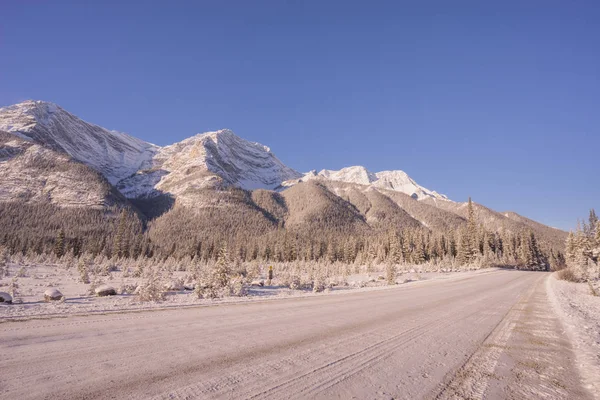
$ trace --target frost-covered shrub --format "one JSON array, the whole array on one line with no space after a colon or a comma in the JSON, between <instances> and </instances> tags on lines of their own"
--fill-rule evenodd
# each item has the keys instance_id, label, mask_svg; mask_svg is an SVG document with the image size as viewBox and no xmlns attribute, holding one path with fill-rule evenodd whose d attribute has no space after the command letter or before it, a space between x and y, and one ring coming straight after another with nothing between
<instances>
[{"instance_id":1,"label":"frost-covered shrub","mask_svg":"<svg viewBox=\"0 0 600 400\"><path fill-rule=\"evenodd\" d=\"M154 270L143 282L136 290L136 294L137 294L140 301L161 301L165 300L166 296L166 291L160 281L160 277Z\"/></svg>"},{"instance_id":2,"label":"frost-covered shrub","mask_svg":"<svg viewBox=\"0 0 600 400\"><path fill-rule=\"evenodd\" d=\"M117 267L115 263L110 260L107 260L106 262L100 265L99 266L99 273L104 276L109 276L111 272L117 271Z\"/></svg>"},{"instance_id":3,"label":"frost-covered shrub","mask_svg":"<svg viewBox=\"0 0 600 400\"><path fill-rule=\"evenodd\" d=\"M293 290L298 290L302 288L302 283L299 275L295 273L292 273L290 276L289 286L288 287Z\"/></svg>"},{"instance_id":4,"label":"frost-covered shrub","mask_svg":"<svg viewBox=\"0 0 600 400\"><path fill-rule=\"evenodd\" d=\"M137 284L128 284L122 283L118 290L118 293L123 294L133 294L136 290L138 286Z\"/></svg>"}]
</instances>

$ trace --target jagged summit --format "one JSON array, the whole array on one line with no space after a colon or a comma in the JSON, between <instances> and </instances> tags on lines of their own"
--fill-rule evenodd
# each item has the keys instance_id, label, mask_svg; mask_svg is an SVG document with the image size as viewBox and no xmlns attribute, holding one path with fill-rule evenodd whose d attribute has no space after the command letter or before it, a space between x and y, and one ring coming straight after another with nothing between
<instances>
[{"instance_id":1,"label":"jagged summit","mask_svg":"<svg viewBox=\"0 0 600 400\"><path fill-rule=\"evenodd\" d=\"M231 131L226 129L196 135L177 143L161 148L153 158L151 168L139 171L134 175L120 182L118 187L128 197L149 197L161 193L170 193L179 195L190 189L198 189L207 187L234 186L249 190L258 189L276 189L283 181L299 178L301 174L286 166L265 146L240 138Z\"/></svg>"}]
</instances>

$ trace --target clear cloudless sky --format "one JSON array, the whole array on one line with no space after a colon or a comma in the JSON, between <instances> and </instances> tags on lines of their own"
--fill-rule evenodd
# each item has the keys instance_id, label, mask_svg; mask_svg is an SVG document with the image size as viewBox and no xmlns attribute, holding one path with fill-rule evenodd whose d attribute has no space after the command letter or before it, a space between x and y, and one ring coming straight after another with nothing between
<instances>
[{"instance_id":1,"label":"clear cloudless sky","mask_svg":"<svg viewBox=\"0 0 600 400\"><path fill-rule=\"evenodd\" d=\"M600 207L600 1L443 1L118 1L0 0L0 107L29 99L52 101L85 120L165 146L200 132L229 127L243 138L268 145L283 162L299 171L360 165L372 170L402 169L422 185L462 202L468 197L499 211L512 210L552 226L569 229L593 207Z\"/></svg>"}]
</instances>

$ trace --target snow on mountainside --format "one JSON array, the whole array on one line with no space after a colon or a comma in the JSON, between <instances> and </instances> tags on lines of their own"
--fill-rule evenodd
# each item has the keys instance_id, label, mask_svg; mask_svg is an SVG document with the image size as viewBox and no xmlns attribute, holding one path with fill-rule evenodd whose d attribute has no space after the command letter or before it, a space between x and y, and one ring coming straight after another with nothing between
<instances>
[{"instance_id":1,"label":"snow on mountainside","mask_svg":"<svg viewBox=\"0 0 600 400\"><path fill-rule=\"evenodd\" d=\"M368 171L365 167L359 166L351 166L338 171L328 170L323 170L319 172L313 171L306 174L298 180L285 182L283 186L290 186L300 181L307 181L313 179L320 179L365 185L401 192L420 200L427 198L433 199L448 200L447 196L438 193L425 188L419 185L403 171L399 170L391 171L383 171L375 173Z\"/></svg>"},{"instance_id":2,"label":"snow on mountainside","mask_svg":"<svg viewBox=\"0 0 600 400\"><path fill-rule=\"evenodd\" d=\"M276 189L283 181L299 178L301 174L286 166L272 154L269 148L260 144L247 141L237 136L231 130L221 130L197 135L172 145L161 148L154 157L151 168L143 170L119 183L118 188L128 197L150 197L161 192L179 195L187 190L218 186L236 186L247 190L260 189Z\"/></svg>"},{"instance_id":3,"label":"snow on mountainside","mask_svg":"<svg viewBox=\"0 0 600 400\"><path fill-rule=\"evenodd\" d=\"M64 154L6 132L0 131L0 202L35 203L44 203L64 207L83 207L95 209L101 209L121 202L122 198L112 186L96 171Z\"/></svg>"},{"instance_id":4,"label":"snow on mountainside","mask_svg":"<svg viewBox=\"0 0 600 400\"><path fill-rule=\"evenodd\" d=\"M164 193L177 196L189 190L213 187L236 186L247 190L260 189L278 189L312 179L320 179L365 185L404 193L418 199L448 199L419 185L402 171L387 171L372 173L362 166L349 167L338 171L324 170L303 175L285 165L273 155L268 147L242 139L229 130L222 130L200 134L168 146L160 147L122 133L108 130L81 120L53 103L38 101L26 101L22 103L0 109L0 129L22 138L66 154L100 172L128 198L151 197Z\"/></svg>"},{"instance_id":5,"label":"snow on mountainside","mask_svg":"<svg viewBox=\"0 0 600 400\"><path fill-rule=\"evenodd\" d=\"M65 152L73 158L88 165L104 175L110 183L115 184L122 179L134 173L147 164L158 149L158 147L144 141L119 132L109 130L86 122L71 114L53 103L40 101L26 101L18 104L0 109L0 129L16 135L23 139L36 142L55 150Z\"/></svg>"}]
</instances>

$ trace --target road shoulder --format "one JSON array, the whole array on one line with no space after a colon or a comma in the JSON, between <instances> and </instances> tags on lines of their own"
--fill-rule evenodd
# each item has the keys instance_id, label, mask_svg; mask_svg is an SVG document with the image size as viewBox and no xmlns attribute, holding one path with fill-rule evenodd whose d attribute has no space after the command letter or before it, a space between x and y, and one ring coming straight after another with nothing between
<instances>
[{"instance_id":1,"label":"road shoulder","mask_svg":"<svg viewBox=\"0 0 600 400\"><path fill-rule=\"evenodd\" d=\"M540 277L528 292L522 295L496 328L470 358L449 380L440 394L434 397L440 399L477 399L490 398L519 399L528 398L563 399L567 398L592 399L592 395L582 386L582 380L576 367L575 353L559 316L548 304L549 298L546 282L551 276L545 275Z\"/></svg>"}]
</instances>

